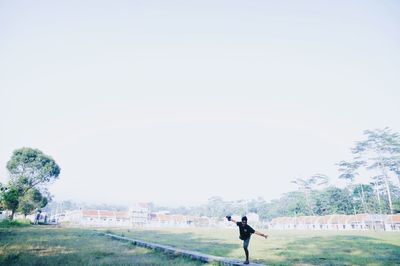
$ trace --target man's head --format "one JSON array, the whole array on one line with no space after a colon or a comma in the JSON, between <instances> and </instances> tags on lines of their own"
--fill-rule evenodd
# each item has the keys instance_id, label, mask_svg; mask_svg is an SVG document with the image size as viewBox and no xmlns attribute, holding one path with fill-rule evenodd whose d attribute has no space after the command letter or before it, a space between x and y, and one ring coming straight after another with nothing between
<instances>
[{"instance_id":1,"label":"man's head","mask_svg":"<svg viewBox=\"0 0 400 266\"><path fill-rule=\"evenodd\" d=\"M243 222L241 223L245 225L246 223L247 225L247 217L245 216L243 216L241 220Z\"/></svg>"}]
</instances>

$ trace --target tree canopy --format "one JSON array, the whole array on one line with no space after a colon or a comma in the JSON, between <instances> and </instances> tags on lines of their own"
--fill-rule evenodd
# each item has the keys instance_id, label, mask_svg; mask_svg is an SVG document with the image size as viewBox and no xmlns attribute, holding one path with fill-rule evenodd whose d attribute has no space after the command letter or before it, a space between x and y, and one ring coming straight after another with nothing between
<instances>
[{"instance_id":1,"label":"tree canopy","mask_svg":"<svg viewBox=\"0 0 400 266\"><path fill-rule=\"evenodd\" d=\"M47 192L46 185L57 179L60 173L60 168L53 158L45 154L41 151L37 149L27 148L22 148L14 151L10 159L7 164L7 168L10 174L10 178L7 185L3 186L0 196L1 206L12 211L11 220L17 210L26 215L30 213L37 208L40 208L45 206L50 198L50 194Z\"/></svg>"}]
</instances>

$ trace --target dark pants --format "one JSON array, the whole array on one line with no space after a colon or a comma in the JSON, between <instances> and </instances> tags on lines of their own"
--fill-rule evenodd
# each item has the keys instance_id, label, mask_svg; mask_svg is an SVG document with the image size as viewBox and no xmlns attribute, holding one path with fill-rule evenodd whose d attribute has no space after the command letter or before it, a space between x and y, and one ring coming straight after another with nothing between
<instances>
[{"instance_id":1,"label":"dark pants","mask_svg":"<svg viewBox=\"0 0 400 266\"><path fill-rule=\"evenodd\" d=\"M245 252L246 258L246 260L249 260L249 255L248 248L250 240L250 238L243 240L243 247Z\"/></svg>"}]
</instances>

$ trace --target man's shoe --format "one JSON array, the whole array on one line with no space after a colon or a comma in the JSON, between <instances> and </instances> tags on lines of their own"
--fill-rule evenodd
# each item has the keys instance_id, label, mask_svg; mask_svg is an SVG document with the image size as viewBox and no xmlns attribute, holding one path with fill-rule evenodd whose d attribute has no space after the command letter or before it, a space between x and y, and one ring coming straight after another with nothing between
<instances>
[{"instance_id":1,"label":"man's shoe","mask_svg":"<svg viewBox=\"0 0 400 266\"><path fill-rule=\"evenodd\" d=\"M249 264L249 261L247 259L245 262L244 260L244 264Z\"/></svg>"}]
</instances>

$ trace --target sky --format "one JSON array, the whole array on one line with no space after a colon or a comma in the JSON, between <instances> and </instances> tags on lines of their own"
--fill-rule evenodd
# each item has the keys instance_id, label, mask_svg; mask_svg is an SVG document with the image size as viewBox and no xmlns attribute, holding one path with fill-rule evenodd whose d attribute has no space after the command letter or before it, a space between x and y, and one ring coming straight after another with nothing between
<instances>
[{"instance_id":1,"label":"sky","mask_svg":"<svg viewBox=\"0 0 400 266\"><path fill-rule=\"evenodd\" d=\"M152 202L163 205L194 205L204 203L212 196L219 196L227 200L250 199L260 197L270 200L296 188L291 180L317 173L327 174L333 181L338 177L336 162L352 158L350 150L355 141L363 140L363 130L388 127L400 132L400 15L400 3L396 1L113 1L0 1L0 182L6 182L8 176L6 165L14 150L23 147L36 148L53 157L61 168L60 178L49 187L54 199L117 204L130 204L136 202Z\"/></svg>"}]
</instances>

